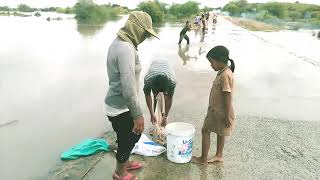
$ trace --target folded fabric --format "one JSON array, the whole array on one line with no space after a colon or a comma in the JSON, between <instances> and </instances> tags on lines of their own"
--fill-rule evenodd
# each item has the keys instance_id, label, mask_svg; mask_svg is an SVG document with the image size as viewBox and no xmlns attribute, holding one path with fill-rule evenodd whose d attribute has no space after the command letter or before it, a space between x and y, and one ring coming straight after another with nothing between
<instances>
[{"instance_id":1,"label":"folded fabric","mask_svg":"<svg viewBox=\"0 0 320 180\"><path fill-rule=\"evenodd\" d=\"M88 139L84 141L68 150L62 153L61 158L63 160L74 160L80 158L78 157L87 156L103 151L106 151L104 152L110 151L108 142L104 139Z\"/></svg>"}]
</instances>

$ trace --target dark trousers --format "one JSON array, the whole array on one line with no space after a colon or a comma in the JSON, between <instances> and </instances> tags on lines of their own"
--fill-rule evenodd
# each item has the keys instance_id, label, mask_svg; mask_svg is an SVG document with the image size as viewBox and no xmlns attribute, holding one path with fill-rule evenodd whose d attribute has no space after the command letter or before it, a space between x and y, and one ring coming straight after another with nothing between
<instances>
[{"instance_id":1,"label":"dark trousers","mask_svg":"<svg viewBox=\"0 0 320 180\"><path fill-rule=\"evenodd\" d=\"M109 121L112 123L112 126L117 135L117 140L118 148L116 156L117 161L120 163L124 163L125 162L129 159L131 152L135 145L139 140L141 136L142 135L137 135L132 132L134 125L133 119L129 111L114 117L110 117L108 116Z\"/></svg>"},{"instance_id":2,"label":"dark trousers","mask_svg":"<svg viewBox=\"0 0 320 180\"><path fill-rule=\"evenodd\" d=\"M189 37L185 34L186 35L182 35L180 34L179 44L181 44L181 43L184 38L187 42L188 45L189 43Z\"/></svg>"}]
</instances>

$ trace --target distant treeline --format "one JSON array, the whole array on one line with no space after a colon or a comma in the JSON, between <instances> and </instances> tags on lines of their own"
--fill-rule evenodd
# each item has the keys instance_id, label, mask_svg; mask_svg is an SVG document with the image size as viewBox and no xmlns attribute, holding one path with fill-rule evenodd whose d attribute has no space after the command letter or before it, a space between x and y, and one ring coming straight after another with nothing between
<instances>
[{"instance_id":1,"label":"distant treeline","mask_svg":"<svg viewBox=\"0 0 320 180\"><path fill-rule=\"evenodd\" d=\"M38 11L51 12L55 12L69 14L76 14L76 19L81 21L96 22L103 22L109 19L115 18L122 14L128 13L129 9L116 4L110 4L99 5L94 2L94 0L78 0L74 7L61 8L57 7L43 8L32 8L26 4L22 4L15 8L10 8L6 6L2 7L0 5L0 11L10 11L31 12ZM206 7L202 9L199 8L199 3L193 1L189 1L185 3L181 4L174 4L170 5L156 0L154 1L145 1L140 3L135 10L139 10L147 12L151 16L154 23L160 23L164 21L164 20L168 21L183 21L200 13L201 12L207 12L212 10L212 8Z\"/></svg>"},{"instance_id":2,"label":"distant treeline","mask_svg":"<svg viewBox=\"0 0 320 180\"><path fill-rule=\"evenodd\" d=\"M202 11L203 12L211 11L213 9L211 8L206 7L202 9L199 8L199 3L191 1L181 4L175 4L169 5L156 0L157 1L148 1L142 2L138 5L137 10L141 10L147 12L152 18L153 22L158 23L164 22L164 18L166 20L174 20L172 21L182 20L194 16Z\"/></svg>"},{"instance_id":3,"label":"distant treeline","mask_svg":"<svg viewBox=\"0 0 320 180\"><path fill-rule=\"evenodd\" d=\"M28 12L42 11L45 12L54 12L58 9L57 7L43 8L33 8L25 4L21 4L16 7L18 8L11 8L7 6L0 6L0 11L7 11L7 12L11 11Z\"/></svg>"},{"instance_id":4,"label":"distant treeline","mask_svg":"<svg viewBox=\"0 0 320 180\"><path fill-rule=\"evenodd\" d=\"M202 9L199 8L199 3L191 1L189 1L183 4L177 4L169 5L161 2L157 1L148 1L142 2L138 5L136 10L140 10L148 13L151 17L154 23L160 23L164 21L164 19L169 20L181 20L185 18L188 18L195 15L201 11L205 12L213 10L210 8L206 7ZM118 15L123 14L129 12L128 7L122 7L118 5L110 5L112 4L104 5L99 5L95 4L92 0L79 0L77 4L72 8L76 15L76 18L80 20L98 21L102 21L105 19L117 17Z\"/></svg>"},{"instance_id":5,"label":"distant treeline","mask_svg":"<svg viewBox=\"0 0 320 180\"><path fill-rule=\"evenodd\" d=\"M100 10L104 8L105 7L109 8L104 10L109 12L110 8L114 8L116 10L120 10L122 14L125 11L129 11L128 7L123 7L117 4L111 4L111 3L104 5L99 5L95 4L92 0L79 0L77 4L73 7L68 7L64 8L60 7L38 8L33 8L25 4L21 4L19 5L15 8L11 8L7 6L0 6L0 11L4 11L7 12L11 11L28 12L34 12L38 11L47 12L55 12L69 14L76 14L76 7L78 11L81 8L88 12L88 16L90 13L90 11ZM79 16L81 16L80 13ZM79 12L82 13L84 12Z\"/></svg>"},{"instance_id":6,"label":"distant treeline","mask_svg":"<svg viewBox=\"0 0 320 180\"><path fill-rule=\"evenodd\" d=\"M127 7L122 7L118 5L114 4L114 5L109 4L105 5L99 5L95 4L93 0L79 0L73 8L76 15L76 19L77 19L81 21L92 22L104 22L107 20L112 19L118 17L118 15L127 13L129 11Z\"/></svg>"},{"instance_id":7,"label":"distant treeline","mask_svg":"<svg viewBox=\"0 0 320 180\"><path fill-rule=\"evenodd\" d=\"M230 16L247 17L261 21L264 21L270 23L276 23L280 24L284 22L294 22L308 24L314 26L320 27L320 6L316 5L308 4L303 4L298 2L294 3L282 3L278 2L262 3L249 3L245 0L238 0L228 3L222 10L229 12Z\"/></svg>"},{"instance_id":8,"label":"distant treeline","mask_svg":"<svg viewBox=\"0 0 320 180\"><path fill-rule=\"evenodd\" d=\"M118 17L118 15L127 13L129 10L127 7L123 7L119 5L115 4L108 4L100 5L96 4L93 0L78 0L78 2L72 7L63 8L59 7L41 8L33 8L25 4L21 4L16 7L18 8L11 8L7 6L0 6L0 11L4 11L7 12L12 11L17 12L15 11L24 12L33 12L37 11L48 12L54 12L68 14L76 14L76 19L80 21L93 22L93 23L98 22L96 23L104 22L107 20L112 19L116 17Z\"/></svg>"}]
</instances>

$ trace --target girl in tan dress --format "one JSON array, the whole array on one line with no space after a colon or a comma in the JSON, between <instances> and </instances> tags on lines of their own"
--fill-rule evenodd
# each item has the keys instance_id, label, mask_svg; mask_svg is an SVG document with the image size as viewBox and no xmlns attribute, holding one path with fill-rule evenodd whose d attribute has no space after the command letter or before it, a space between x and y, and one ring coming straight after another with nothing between
<instances>
[{"instance_id":1,"label":"girl in tan dress","mask_svg":"<svg viewBox=\"0 0 320 180\"><path fill-rule=\"evenodd\" d=\"M200 157L192 157L192 163L205 164L213 162L223 162L222 154L225 141L225 137L231 135L234 129L234 113L232 105L233 87L233 73L235 68L234 61L229 58L229 52L227 48L223 46L216 46L209 51L206 57L210 62L213 69L218 72L213 84L210 94L209 105L202 129L202 153ZM208 153L210 146L210 133L213 132L217 134L217 150L215 156L212 158L208 158ZM229 60L231 64L230 68L228 65L227 65Z\"/></svg>"}]
</instances>

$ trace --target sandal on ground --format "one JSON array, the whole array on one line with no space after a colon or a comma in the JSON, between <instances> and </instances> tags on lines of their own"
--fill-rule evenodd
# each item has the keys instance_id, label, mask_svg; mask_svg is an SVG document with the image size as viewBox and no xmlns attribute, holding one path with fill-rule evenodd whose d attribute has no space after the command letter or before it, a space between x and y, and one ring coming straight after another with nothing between
<instances>
[{"instance_id":1,"label":"sandal on ground","mask_svg":"<svg viewBox=\"0 0 320 180\"><path fill-rule=\"evenodd\" d=\"M120 177L115 171L113 174L113 179L116 180L138 180L138 178L134 175L130 173L129 173L125 176L124 177Z\"/></svg>"}]
</instances>

